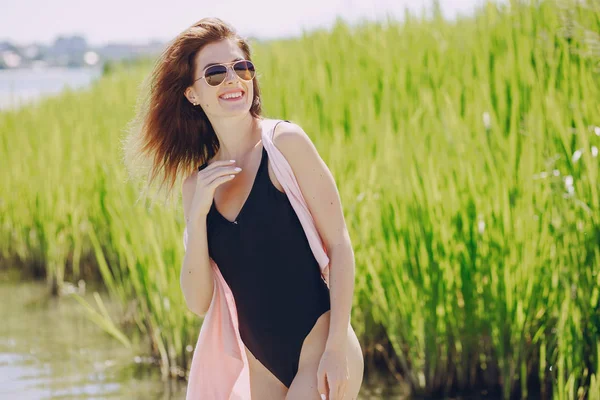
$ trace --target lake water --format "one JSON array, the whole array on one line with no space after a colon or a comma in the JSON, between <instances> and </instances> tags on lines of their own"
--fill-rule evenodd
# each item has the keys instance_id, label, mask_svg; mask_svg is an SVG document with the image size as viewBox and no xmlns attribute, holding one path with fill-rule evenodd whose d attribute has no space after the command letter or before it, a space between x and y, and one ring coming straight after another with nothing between
<instances>
[{"instance_id":1,"label":"lake water","mask_svg":"<svg viewBox=\"0 0 600 400\"><path fill-rule=\"evenodd\" d=\"M0 70L0 110L14 109L36 101L44 97L57 94L67 87L74 89L85 87L93 81L101 76L102 72L101 66L91 68L52 68L28 69Z\"/></svg>"},{"instance_id":2,"label":"lake water","mask_svg":"<svg viewBox=\"0 0 600 400\"><path fill-rule=\"evenodd\" d=\"M128 349L103 331L86 317L82 306L72 297L66 296L54 298L47 295L48 291L44 282L15 282L5 270L0 281L0 313L3 317L0 326L0 400L81 399L184 399L185 382L173 380L161 381L159 367L150 365L145 360L144 356L149 344L140 341L133 349ZM104 295L100 295L112 316L118 318L118 306ZM92 293L88 293L83 296L91 304L95 304Z\"/></svg>"}]
</instances>

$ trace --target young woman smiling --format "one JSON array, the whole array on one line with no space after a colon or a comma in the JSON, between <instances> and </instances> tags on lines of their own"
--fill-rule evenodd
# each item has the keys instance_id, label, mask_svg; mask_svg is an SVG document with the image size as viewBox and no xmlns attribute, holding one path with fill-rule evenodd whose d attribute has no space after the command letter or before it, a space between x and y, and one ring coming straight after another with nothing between
<instances>
[{"instance_id":1,"label":"young woman smiling","mask_svg":"<svg viewBox=\"0 0 600 400\"><path fill-rule=\"evenodd\" d=\"M361 348L350 321L354 282L354 256L334 178L307 134L296 123L263 118L256 68L251 59L249 44L229 25L217 18L204 18L177 36L164 51L152 75L152 87L141 133L144 151L152 156L154 172L164 171L164 179L173 185L179 174L183 172L182 201L186 224L184 240L186 250L181 271L181 288L188 308L204 319L188 382L188 399L325 399L337 400L356 399L362 382L363 360ZM313 237L306 229L308 219L313 223L328 260L329 282L322 273L325 262L316 259ZM224 293L231 293L233 300L216 301ZM236 339L242 344L243 354L236 353ZM298 203L306 206L306 214L298 214ZM292 167L288 179L282 172L285 166ZM295 184L302 194L289 189Z\"/></svg>"}]
</instances>

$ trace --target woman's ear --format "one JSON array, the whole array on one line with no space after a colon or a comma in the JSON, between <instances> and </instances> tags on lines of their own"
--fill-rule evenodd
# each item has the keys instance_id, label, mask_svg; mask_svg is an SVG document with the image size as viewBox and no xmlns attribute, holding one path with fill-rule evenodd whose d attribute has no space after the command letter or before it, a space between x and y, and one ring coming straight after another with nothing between
<instances>
[{"instance_id":1,"label":"woman's ear","mask_svg":"<svg viewBox=\"0 0 600 400\"><path fill-rule=\"evenodd\" d=\"M184 95L188 100L191 104L196 105L198 102L199 101L195 98L198 97L193 93L193 89L190 87L189 87L185 90Z\"/></svg>"}]
</instances>

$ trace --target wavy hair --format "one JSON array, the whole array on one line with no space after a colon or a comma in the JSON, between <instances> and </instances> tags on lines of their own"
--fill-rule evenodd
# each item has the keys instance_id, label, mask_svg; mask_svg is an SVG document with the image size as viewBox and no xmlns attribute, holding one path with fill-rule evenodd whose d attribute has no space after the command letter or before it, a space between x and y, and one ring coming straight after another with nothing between
<instances>
[{"instance_id":1,"label":"wavy hair","mask_svg":"<svg viewBox=\"0 0 600 400\"><path fill-rule=\"evenodd\" d=\"M251 60L250 46L247 40L239 35L233 27L219 18L210 17L201 19L182 32L168 44L156 61L152 71L142 83L142 93L138 99L136 115L127 128L128 134L123 143L124 161L128 169L130 178L142 175L146 176L144 194L157 179L160 183L159 191L167 186L166 199L171 197L176 181L192 173L196 167L211 159L217 152L220 146L212 125L201 107L194 107L184 95L184 91L193 84L193 75L196 55L207 44L231 38L236 42L247 60ZM254 92L250 113L255 118L259 118L262 114L258 80L256 76L253 81Z\"/></svg>"}]
</instances>

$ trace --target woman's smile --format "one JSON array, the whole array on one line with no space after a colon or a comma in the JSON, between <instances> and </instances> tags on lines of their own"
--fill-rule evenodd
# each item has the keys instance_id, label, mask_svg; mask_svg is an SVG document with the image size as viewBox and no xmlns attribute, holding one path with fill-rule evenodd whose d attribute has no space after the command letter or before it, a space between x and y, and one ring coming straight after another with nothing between
<instances>
[{"instance_id":1,"label":"woman's smile","mask_svg":"<svg viewBox=\"0 0 600 400\"><path fill-rule=\"evenodd\" d=\"M238 101L244 98L245 92L241 90L237 90L235 91L231 91L219 96L219 99L225 101L229 102L233 102Z\"/></svg>"}]
</instances>

